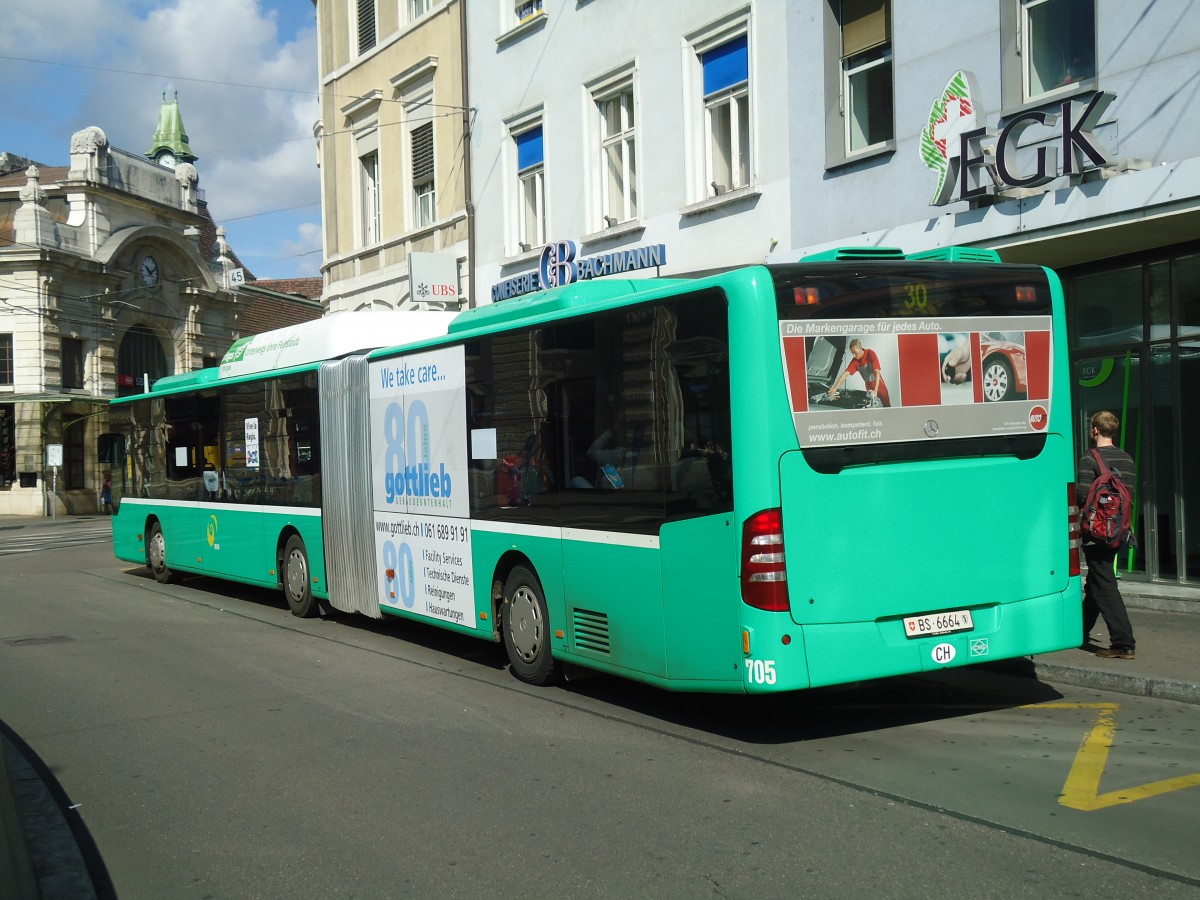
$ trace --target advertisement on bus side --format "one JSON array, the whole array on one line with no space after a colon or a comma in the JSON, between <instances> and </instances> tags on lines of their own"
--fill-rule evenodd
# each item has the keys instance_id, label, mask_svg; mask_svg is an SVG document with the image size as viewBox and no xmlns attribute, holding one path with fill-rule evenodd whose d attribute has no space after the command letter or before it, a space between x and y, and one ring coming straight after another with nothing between
<instances>
[{"instance_id":1,"label":"advertisement on bus side","mask_svg":"<svg viewBox=\"0 0 1200 900\"><path fill-rule=\"evenodd\" d=\"M800 447L843 446L880 443L1044 432L1049 422L1053 360L1052 324L1049 316L791 320L780 322L780 338L791 411Z\"/></svg>"},{"instance_id":2,"label":"advertisement on bus side","mask_svg":"<svg viewBox=\"0 0 1200 900\"><path fill-rule=\"evenodd\" d=\"M469 520L464 351L461 346L371 362L369 367L371 424L372 495L380 604L471 628L475 621Z\"/></svg>"}]
</instances>

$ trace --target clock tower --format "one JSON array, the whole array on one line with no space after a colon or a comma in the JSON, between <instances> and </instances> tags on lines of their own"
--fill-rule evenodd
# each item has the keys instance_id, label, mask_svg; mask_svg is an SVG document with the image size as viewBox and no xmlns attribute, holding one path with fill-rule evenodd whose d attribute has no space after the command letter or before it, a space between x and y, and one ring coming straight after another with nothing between
<instances>
[{"instance_id":1,"label":"clock tower","mask_svg":"<svg viewBox=\"0 0 1200 900\"><path fill-rule=\"evenodd\" d=\"M143 155L172 170L181 162L194 162L197 158L192 152L188 144L188 136L184 128L178 102L177 91L172 100L168 100L164 91L157 127L153 137L151 148Z\"/></svg>"}]
</instances>

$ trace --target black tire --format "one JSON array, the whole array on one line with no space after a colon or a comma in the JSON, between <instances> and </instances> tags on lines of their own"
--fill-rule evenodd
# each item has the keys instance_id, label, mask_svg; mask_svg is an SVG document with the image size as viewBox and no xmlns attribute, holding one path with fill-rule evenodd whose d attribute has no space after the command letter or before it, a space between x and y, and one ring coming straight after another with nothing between
<instances>
[{"instance_id":1,"label":"black tire","mask_svg":"<svg viewBox=\"0 0 1200 900\"><path fill-rule=\"evenodd\" d=\"M304 542L298 535L292 534L286 543L280 568L282 588L293 616L305 618L318 615L321 606L312 595L309 564Z\"/></svg>"},{"instance_id":2,"label":"black tire","mask_svg":"<svg viewBox=\"0 0 1200 900\"><path fill-rule=\"evenodd\" d=\"M540 582L534 573L519 565L512 570L504 586L502 614L504 641L513 676L526 683L539 686L554 683L559 676L550 645L551 633L547 607Z\"/></svg>"},{"instance_id":3,"label":"black tire","mask_svg":"<svg viewBox=\"0 0 1200 900\"><path fill-rule=\"evenodd\" d=\"M985 362L983 369L983 395L986 402L1006 401L1014 398L1016 391L1016 386L1012 368L1008 362L1002 358L994 358Z\"/></svg>"},{"instance_id":4,"label":"black tire","mask_svg":"<svg viewBox=\"0 0 1200 900\"><path fill-rule=\"evenodd\" d=\"M165 538L159 522L153 522L149 528L146 543L146 560L148 568L157 582L161 584L173 583L178 580L178 575L166 565L166 551Z\"/></svg>"}]
</instances>

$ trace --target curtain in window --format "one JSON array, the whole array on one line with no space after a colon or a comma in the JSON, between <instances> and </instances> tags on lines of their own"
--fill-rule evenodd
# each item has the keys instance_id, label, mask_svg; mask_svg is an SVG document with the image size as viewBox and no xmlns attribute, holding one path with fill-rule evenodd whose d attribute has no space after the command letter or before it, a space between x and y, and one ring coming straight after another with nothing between
<instances>
[{"instance_id":1,"label":"curtain in window","mask_svg":"<svg viewBox=\"0 0 1200 900\"><path fill-rule=\"evenodd\" d=\"M701 55L704 95L707 97L717 92L734 86L748 80L748 43L746 35L742 35Z\"/></svg>"},{"instance_id":2,"label":"curtain in window","mask_svg":"<svg viewBox=\"0 0 1200 900\"><path fill-rule=\"evenodd\" d=\"M843 0L841 22L842 28L843 58L847 58L890 41L890 24L886 0Z\"/></svg>"}]
</instances>

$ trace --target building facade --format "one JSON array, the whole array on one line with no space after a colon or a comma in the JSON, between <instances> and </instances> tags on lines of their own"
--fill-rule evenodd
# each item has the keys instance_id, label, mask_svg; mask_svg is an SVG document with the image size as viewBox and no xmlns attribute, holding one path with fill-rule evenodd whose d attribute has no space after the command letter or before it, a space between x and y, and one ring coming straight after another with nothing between
<instances>
[{"instance_id":1,"label":"building facade","mask_svg":"<svg viewBox=\"0 0 1200 900\"><path fill-rule=\"evenodd\" d=\"M823 2L788 5L788 82L822 87L820 97L794 98L789 107L792 239L787 258L845 243L922 250L954 243L993 248L1007 261L1044 264L1057 270L1066 288L1077 441L1087 441L1089 415L1110 408L1123 422L1118 440L1137 460L1138 549L1119 560L1124 575L1169 583L1200 583L1200 480L1189 463L1200 365L1200 142L1200 97L1194 74L1200 64L1200 22L1186 4L1133 0L1006 0L965 7L941 0L914 6L874 0Z\"/></svg>"},{"instance_id":2,"label":"building facade","mask_svg":"<svg viewBox=\"0 0 1200 900\"><path fill-rule=\"evenodd\" d=\"M786 262L839 245L896 246L910 253L955 244L996 249L1006 261L1046 264L1058 270L1067 289L1070 348L1078 442L1091 412L1109 407L1124 421L1120 441L1138 460L1138 549L1120 560L1126 576L1176 584L1200 583L1200 480L1186 463L1200 356L1200 134L1191 124L1200 112L1200 31L1187 4L1136 0L997 0L965 5L945 0L896 5L889 0L710 0L501 0L455 3L316 0L320 25L326 289L329 309L416 306L405 260L413 250L453 251L459 264L459 295L473 305L501 301L567 277L687 275L756 262ZM434 225L418 227L417 108L447 106L433 128L438 192ZM461 198L445 194L446 181L463 190Z\"/></svg>"},{"instance_id":3,"label":"building facade","mask_svg":"<svg viewBox=\"0 0 1200 900\"><path fill-rule=\"evenodd\" d=\"M317 12L321 118L314 130L319 149L324 218L323 301L328 312L368 309L460 308L470 291L467 145L465 135L470 123L463 99L462 0L314 0Z\"/></svg>"},{"instance_id":4,"label":"building facade","mask_svg":"<svg viewBox=\"0 0 1200 900\"><path fill-rule=\"evenodd\" d=\"M1077 434L1094 410L1109 407L1124 421L1120 442L1138 459L1139 549L1121 560L1126 575L1163 582L1200 583L1200 481L1187 463L1200 352L1200 131L1190 126L1200 110L1193 74L1200 63L1200 31L1186 6L1141 0L999 0L966 6L944 0L907 5L878 0L649 3L630 0L471 3L467 8L469 95L478 111L472 133L478 300L499 300L539 287L567 257L595 276L647 267L650 274L675 275L762 261L782 262L839 245L897 246L909 252L956 244L994 248L1005 260L1054 266L1067 288Z\"/></svg>"},{"instance_id":5,"label":"building facade","mask_svg":"<svg viewBox=\"0 0 1200 900\"><path fill-rule=\"evenodd\" d=\"M166 99L150 151L139 155L111 146L100 127L87 127L70 138L70 166L41 166L10 154L0 155L0 515L50 515L97 512L103 479L120 460L103 436L108 432L107 402L116 396L140 392L144 383L164 376L218 364L229 345L256 323L271 327L320 317L320 302L288 295L264 282L238 293L233 286L245 272L208 213L176 101Z\"/></svg>"},{"instance_id":6,"label":"building facade","mask_svg":"<svg viewBox=\"0 0 1200 900\"><path fill-rule=\"evenodd\" d=\"M791 246L790 178L794 177L788 146L788 110L801 99L784 72L788 63L787 4L781 1L751 4L712 0L671 3L541 0L467 4L469 97L477 112L471 140L476 236L474 264L478 302L498 301L530 289L548 243L601 272L640 270L642 275L691 273L766 260L774 250Z\"/></svg>"}]
</instances>

